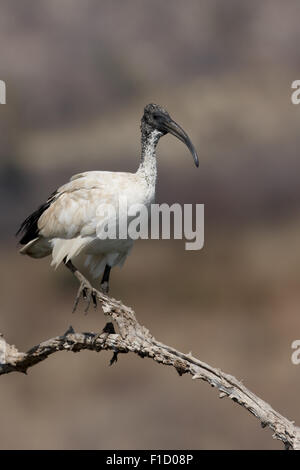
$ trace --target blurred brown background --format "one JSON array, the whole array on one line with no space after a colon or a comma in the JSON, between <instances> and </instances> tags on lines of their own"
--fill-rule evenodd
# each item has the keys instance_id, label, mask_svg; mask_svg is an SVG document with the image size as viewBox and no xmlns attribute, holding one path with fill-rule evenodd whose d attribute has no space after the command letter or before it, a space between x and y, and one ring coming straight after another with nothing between
<instances>
[{"instance_id":1,"label":"blurred brown background","mask_svg":"<svg viewBox=\"0 0 300 470\"><path fill-rule=\"evenodd\" d=\"M291 82L300 78L300 7L298 1L261 0L247 3L233 0L144 1L72 0L2 0L0 10L0 78L7 83L7 105L0 105L1 305L0 331L22 350L65 331L71 323L77 331L100 331L105 323L100 309L84 318L80 310L72 317L71 310L77 284L63 267L54 273L48 259L37 261L19 256L14 233L21 221L74 173L93 169L136 170L139 156L139 122L145 103L160 102L189 133L200 155L200 169L196 170L186 149L172 137L165 137L158 146L159 174L157 201L205 203L205 248L197 253L184 251L184 242L138 241L123 270L114 270L112 277L112 295L135 308L139 319L160 340L231 373L288 418L300 423L299 394L300 366L291 365L291 341L300 338L300 226L299 143L300 107L290 104ZM256 420L228 400L218 400L216 391L187 377L179 378L175 371L129 355L121 356L117 364L108 368L110 354L83 352L79 354L59 353L29 371L28 376L13 374L1 377L0 400L0 445L1 449L132 448L212 449L283 448Z\"/></svg>"}]
</instances>

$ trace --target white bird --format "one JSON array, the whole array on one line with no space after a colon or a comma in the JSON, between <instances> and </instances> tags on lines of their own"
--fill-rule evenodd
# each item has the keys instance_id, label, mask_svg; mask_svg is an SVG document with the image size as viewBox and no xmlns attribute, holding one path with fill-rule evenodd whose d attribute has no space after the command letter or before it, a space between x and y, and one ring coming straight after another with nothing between
<instances>
[{"instance_id":1,"label":"white bird","mask_svg":"<svg viewBox=\"0 0 300 470\"><path fill-rule=\"evenodd\" d=\"M96 295L92 287L73 264L73 260L80 254L86 256L86 264L95 278L102 275L101 288L103 292L108 293L111 268L118 265L122 266L133 245L133 239L100 239L97 235L97 227L106 223L107 215L99 213L99 206L103 204L110 204L115 208L118 216L118 203L120 196L127 199L128 207L132 204L142 204L148 207L154 202L157 175L156 148L159 138L168 133L172 134L186 144L192 154L197 168L199 163L197 154L191 140L182 128L172 120L168 112L159 105L149 104L144 108L144 112L141 122L141 159L139 167L135 173L98 171L90 171L73 176L69 182L59 188L33 213L25 219L17 233L23 233L19 243L24 245L19 252L34 258L41 258L52 254L52 265L56 267L62 262L74 273L81 283L76 299L74 310L77 306L81 293L88 299L87 309L92 299L96 305Z\"/></svg>"}]
</instances>

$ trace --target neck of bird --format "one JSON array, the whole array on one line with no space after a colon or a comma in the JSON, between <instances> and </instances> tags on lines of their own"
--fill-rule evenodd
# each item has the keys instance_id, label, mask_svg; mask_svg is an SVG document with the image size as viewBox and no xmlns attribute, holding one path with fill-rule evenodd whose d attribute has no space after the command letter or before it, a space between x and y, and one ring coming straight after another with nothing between
<instances>
[{"instance_id":1,"label":"neck of bird","mask_svg":"<svg viewBox=\"0 0 300 470\"><path fill-rule=\"evenodd\" d=\"M158 130L153 130L148 133L142 131L142 145L141 160L138 172L142 174L148 184L155 186L157 175L156 147L159 140L162 134Z\"/></svg>"}]
</instances>

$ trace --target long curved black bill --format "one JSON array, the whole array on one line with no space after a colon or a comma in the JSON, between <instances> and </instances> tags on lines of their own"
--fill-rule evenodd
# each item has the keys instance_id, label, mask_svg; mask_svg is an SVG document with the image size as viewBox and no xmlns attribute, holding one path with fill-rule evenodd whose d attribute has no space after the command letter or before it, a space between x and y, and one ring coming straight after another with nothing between
<instances>
[{"instance_id":1,"label":"long curved black bill","mask_svg":"<svg viewBox=\"0 0 300 470\"><path fill-rule=\"evenodd\" d=\"M196 167L200 166L199 165L199 161L197 153L189 137L183 129L174 121L170 118L171 119L166 119L163 124L166 131L170 133L176 137L180 140L187 146L191 153L193 157Z\"/></svg>"}]
</instances>

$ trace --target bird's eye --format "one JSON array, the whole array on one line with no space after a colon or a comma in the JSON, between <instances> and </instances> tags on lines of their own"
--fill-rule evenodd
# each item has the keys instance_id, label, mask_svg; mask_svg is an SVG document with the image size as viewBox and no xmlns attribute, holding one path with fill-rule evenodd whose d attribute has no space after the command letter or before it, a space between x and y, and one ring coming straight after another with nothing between
<instances>
[{"instance_id":1,"label":"bird's eye","mask_svg":"<svg viewBox=\"0 0 300 470\"><path fill-rule=\"evenodd\" d=\"M153 117L155 120L159 120L161 116L160 115L159 113L153 113Z\"/></svg>"}]
</instances>

